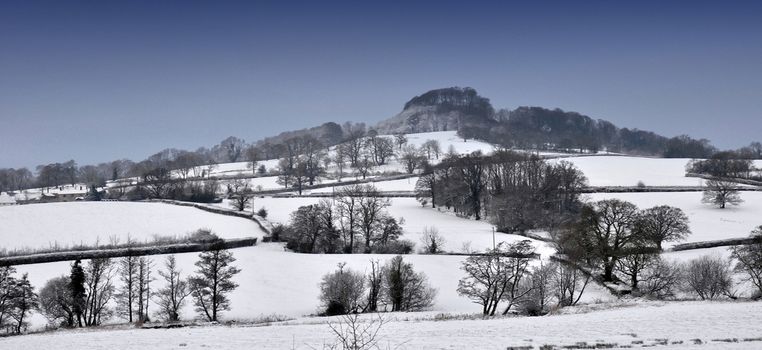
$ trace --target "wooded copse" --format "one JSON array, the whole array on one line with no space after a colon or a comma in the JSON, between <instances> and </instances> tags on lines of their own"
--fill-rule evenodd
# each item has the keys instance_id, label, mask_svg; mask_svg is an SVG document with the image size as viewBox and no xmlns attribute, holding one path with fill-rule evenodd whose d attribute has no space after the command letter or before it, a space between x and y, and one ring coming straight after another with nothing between
<instances>
[{"instance_id":1,"label":"wooded copse","mask_svg":"<svg viewBox=\"0 0 762 350\"><path fill-rule=\"evenodd\" d=\"M551 228L556 226L567 217L580 209L582 204L579 199L581 191L588 184L584 174L571 163L563 161L551 163L536 156L523 153L501 150L488 156L477 152L469 155L460 155L448 153L439 164L425 168L416 185L416 194L422 204L447 208L459 214L481 220L484 216L501 231L510 233L537 228Z\"/></svg>"},{"instance_id":2,"label":"wooded copse","mask_svg":"<svg viewBox=\"0 0 762 350\"><path fill-rule=\"evenodd\" d=\"M320 298L324 315L336 315L365 312L392 311L420 311L432 306L437 293L429 284L425 274L415 271L412 264L405 262L403 257L398 255L388 260L385 264L381 265L379 261L370 260L371 267L368 273L364 274L348 268L343 263L338 265L337 271L324 275L320 284Z\"/></svg>"},{"instance_id":3,"label":"wooded copse","mask_svg":"<svg viewBox=\"0 0 762 350\"><path fill-rule=\"evenodd\" d=\"M321 200L318 204L299 207L291 216L290 225L284 228L280 238L288 243L286 247L295 251L305 253L397 253L406 254L412 251L414 243L398 240L402 233L402 219L397 219L389 215L386 209L390 204L389 198L383 198L372 184L365 185L351 185L338 191L333 198Z\"/></svg>"}]
</instances>

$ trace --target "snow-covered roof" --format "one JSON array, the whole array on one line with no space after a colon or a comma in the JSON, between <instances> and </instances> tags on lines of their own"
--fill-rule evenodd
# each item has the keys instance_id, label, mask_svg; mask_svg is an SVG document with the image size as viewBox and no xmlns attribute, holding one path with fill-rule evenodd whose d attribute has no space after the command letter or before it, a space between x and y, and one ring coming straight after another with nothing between
<instances>
[{"instance_id":1,"label":"snow-covered roof","mask_svg":"<svg viewBox=\"0 0 762 350\"><path fill-rule=\"evenodd\" d=\"M15 198L11 196L4 192L0 193L0 204L15 204L16 202Z\"/></svg>"}]
</instances>

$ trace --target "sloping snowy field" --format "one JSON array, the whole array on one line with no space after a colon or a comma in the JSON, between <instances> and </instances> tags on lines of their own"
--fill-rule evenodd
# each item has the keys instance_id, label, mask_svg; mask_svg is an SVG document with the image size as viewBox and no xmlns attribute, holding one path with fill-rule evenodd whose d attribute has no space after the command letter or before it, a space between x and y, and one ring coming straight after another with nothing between
<instances>
[{"instance_id":1,"label":"sloping snowy field","mask_svg":"<svg viewBox=\"0 0 762 350\"><path fill-rule=\"evenodd\" d=\"M4 248L45 248L56 243L63 246L82 243L88 245L98 242L108 244L110 237L118 237L123 244L129 236L138 241L151 240L154 235L165 236L182 236L202 228L210 229L223 238L262 237L264 233L255 222L246 219L209 213L198 209L158 203L116 202L72 202L68 203L51 203L0 207L0 239Z\"/></svg>"},{"instance_id":2,"label":"sloping snowy field","mask_svg":"<svg viewBox=\"0 0 762 350\"><path fill-rule=\"evenodd\" d=\"M574 163L588 178L590 186L637 186L640 180L647 186L703 186L703 179L685 177L685 167L691 159L673 159L618 156L584 156L582 157L574 157L560 158L552 161L564 160Z\"/></svg>"},{"instance_id":3,"label":"sloping snowy field","mask_svg":"<svg viewBox=\"0 0 762 350\"><path fill-rule=\"evenodd\" d=\"M462 252L465 246L475 251L482 251L493 246L492 225L485 221L478 221L458 217L452 213L423 206L413 198L390 198L391 205L387 210L394 218L404 218L403 227L405 234L400 238L410 240L419 245L423 229L427 227L435 227L446 240L444 247L445 251ZM267 197L254 199L253 208L258 209L264 206L268 211L268 221L286 224L290 221L290 214L297 210L299 206L315 204L322 200L332 200L317 198L280 198ZM520 236L504 234L499 232L495 234L496 243L528 239ZM533 240L540 254L547 255L552 253L545 243Z\"/></svg>"},{"instance_id":4,"label":"sloping snowy field","mask_svg":"<svg viewBox=\"0 0 762 350\"><path fill-rule=\"evenodd\" d=\"M379 332L379 347L384 349L504 349L509 346L539 346L550 345L559 347L585 344L594 347L598 344L605 348L648 347L675 349L759 349L762 345L762 325L759 321L762 303L700 302L683 302L679 303L646 303L642 305L625 305L595 312L536 317L525 317L482 320L453 320L445 321L419 320L422 315L408 314L388 314L389 322ZM266 326L253 327L239 326L220 326L159 330L145 330L127 329L91 331L62 331L44 334L0 339L0 348L15 349L203 349L214 348L235 350L262 349L323 349L325 345L333 344L334 338L326 324L316 324L311 320L297 320Z\"/></svg>"},{"instance_id":5,"label":"sloping snowy field","mask_svg":"<svg viewBox=\"0 0 762 350\"><path fill-rule=\"evenodd\" d=\"M62 237L76 237L77 241L92 243L99 237L102 241L113 235L125 240L128 234L137 239L148 238L155 233L180 235L202 227L210 228L224 237L261 236L262 232L252 221L209 213L193 208L154 203L106 202L77 202L78 203L42 204L0 208L0 234L7 247L45 247L52 241L66 242ZM386 261L390 255L311 255L285 252L280 244L261 244L256 247L233 250L243 271L236 279L240 286L231 296L234 310L227 314L229 318L244 319L276 313L296 317L317 312L319 305L317 294L321 276L334 270L338 263L346 262L350 268L366 271L370 260ZM459 251L467 241L472 249L482 250L492 246L492 230L488 223L469 220L421 206L412 199L395 199L390 210L393 216L407 216L404 237L418 243L423 226L436 226L447 240L447 250ZM409 255L404 258L413 263L416 269L425 272L433 285L440 289L433 309L445 312L478 312L478 307L456 293L457 281L462 275L459 268L464 256L441 256ZM18 266L19 273L27 272L34 286L41 288L48 279L69 273L69 262ZM256 207L264 204L276 219L288 219L288 214L298 206L319 200L315 198L293 199L267 199L257 199ZM197 254L178 254L178 263L186 275L192 273ZM585 300L607 299L611 297L606 293L592 288ZM545 258L553 251L544 242L533 241ZM524 237L496 233L497 242L520 240ZM38 327L46 322L38 315L33 318L33 324ZM189 305L185 317L195 315ZM157 267L161 266L163 257L156 256ZM102 227L115 227L105 235ZM158 280L153 288L159 288L162 284Z\"/></svg>"}]
</instances>

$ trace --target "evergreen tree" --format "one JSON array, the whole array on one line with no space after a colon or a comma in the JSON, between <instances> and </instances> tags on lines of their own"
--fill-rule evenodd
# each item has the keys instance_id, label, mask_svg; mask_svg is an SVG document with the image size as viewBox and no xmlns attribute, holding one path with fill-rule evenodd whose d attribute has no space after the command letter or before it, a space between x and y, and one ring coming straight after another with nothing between
<instances>
[{"instance_id":1,"label":"evergreen tree","mask_svg":"<svg viewBox=\"0 0 762 350\"><path fill-rule=\"evenodd\" d=\"M73 311L77 318L78 327L83 327L82 319L86 306L86 290L84 285L86 278L84 271L81 265L81 261L79 259L74 262L71 268L69 286L69 290L71 294Z\"/></svg>"}]
</instances>

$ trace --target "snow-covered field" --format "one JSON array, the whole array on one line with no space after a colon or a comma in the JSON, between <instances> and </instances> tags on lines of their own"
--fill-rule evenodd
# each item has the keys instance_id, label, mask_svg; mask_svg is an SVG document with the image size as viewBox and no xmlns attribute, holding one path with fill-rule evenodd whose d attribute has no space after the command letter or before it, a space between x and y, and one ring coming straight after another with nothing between
<instances>
[{"instance_id":1,"label":"snow-covered field","mask_svg":"<svg viewBox=\"0 0 762 350\"><path fill-rule=\"evenodd\" d=\"M566 314L534 318L432 321L436 313L477 314L480 307L456 293L463 256L434 256L413 254L404 257L438 289L434 307L426 313L386 315L394 319L381 332L385 340L381 348L419 349L500 348L525 345L570 345L580 342L641 346L656 343L658 339L669 339L669 348L762 348L762 342L721 343L711 339L762 337L762 328L757 319L762 307L760 303L717 303L685 302L622 304L598 286L590 285L583 299L587 306L565 310ZM223 319L247 320L274 314L283 315L298 320L266 327L208 327L168 330L67 331L0 340L0 349L31 348L96 348L157 348L161 349L217 347L232 349L301 349L320 348L332 339L324 318L303 318L317 312L320 278L342 262L350 268L365 272L371 259L384 263L391 255L315 255L286 252L279 243L264 243L254 247L233 250L242 271L234 280L241 286L231 294L232 310L223 315ZM0 207L0 239L4 248L46 248L56 242L60 245L108 243L111 238L149 240L155 235L183 235L201 228L208 228L224 238L265 235L251 220L214 214L193 208L154 203L118 202L73 202ZM742 192L743 205L722 210L701 203L701 192L651 193L595 194L586 197L590 200L617 198L633 202L642 209L663 204L679 207L689 216L693 233L685 242L744 237L762 222L762 192ZM499 242L514 242L525 237L496 233L488 222L458 217L451 213L423 206L413 198L390 198L389 214L403 220L404 238L418 244L424 227L435 227L446 240L445 250L453 252L482 251ZM683 177L687 159L661 159L609 156L564 158L577 164L595 186L635 186L639 180L650 186L697 186L701 180ZM257 197L253 209L266 208L271 222L289 223L291 213L301 206L331 199ZM444 152L451 145L460 153L492 150L492 146L474 141L464 142L452 133L408 134L408 142L419 145L429 139L439 139ZM18 266L19 273L28 273L33 285L40 289L48 279L69 273L69 262ZM705 254L728 256L727 247L664 254L669 260L686 261ZM413 191L417 178L374 183L382 191ZM178 263L186 276L193 272L197 253L178 254ZM222 173L250 172L245 163L221 164L215 171ZM281 188L272 176L251 179L253 185L264 189ZM554 252L545 242L532 241L544 259ZM38 313L31 319L34 327L41 327L46 321ZM182 314L187 319L196 315L189 304ZM156 267L161 268L163 256L155 256ZM393 161L387 168L401 170L400 165ZM334 188L326 187L312 192L332 192ZM163 284L157 280L151 288L160 288ZM702 339L703 345L695 345L692 339Z\"/></svg>"},{"instance_id":2,"label":"snow-covered field","mask_svg":"<svg viewBox=\"0 0 762 350\"><path fill-rule=\"evenodd\" d=\"M156 203L122 202L71 202L69 203L50 203L0 207L0 238L3 248L46 248L57 243L62 246L82 243L88 245L98 242L108 244L111 237L117 237L123 244L128 237L141 241L150 240L155 236L182 236L203 228L209 229L224 238L261 237L265 234L255 222L246 219L209 213L195 208Z\"/></svg>"},{"instance_id":3,"label":"snow-covered field","mask_svg":"<svg viewBox=\"0 0 762 350\"><path fill-rule=\"evenodd\" d=\"M762 325L759 321L762 303L695 302L625 304L594 312L584 312L586 308L569 309L573 313L540 317L523 317L480 320L457 320L435 321L431 315L419 314L386 314L389 322L381 328L378 336L380 349L504 349L509 346L531 346L535 349L548 344L559 347L585 344L594 347L598 344L606 348L649 347L675 349L759 349L762 345ZM212 348L236 350L253 349L322 349L334 343L334 337L324 321L298 319L268 326L215 326L162 330L147 330L125 329L90 331L65 331L20 337L0 339L0 348L15 349L204 349Z\"/></svg>"},{"instance_id":4,"label":"snow-covered field","mask_svg":"<svg viewBox=\"0 0 762 350\"><path fill-rule=\"evenodd\" d=\"M673 159L618 156L585 156L583 157L573 157L561 158L553 161L565 160L573 163L582 171L588 179L591 186L636 186L640 180L647 186L703 186L703 179L685 177L685 166L691 159Z\"/></svg>"},{"instance_id":5,"label":"snow-covered field","mask_svg":"<svg viewBox=\"0 0 762 350\"><path fill-rule=\"evenodd\" d=\"M465 247L475 251L482 251L493 246L493 226L486 221L477 221L458 217L447 211L424 207L413 198L390 198L391 205L387 210L394 218L404 218L403 228L405 233L401 238L406 239L418 244L422 236L422 232L425 227L435 227L446 240L444 250L454 252L463 252ZM268 218L271 222L287 224L290 220L291 213L297 210L299 206L315 204L322 200L332 200L319 198L281 198L265 197L255 199L253 206L257 210L262 207L268 210ZM495 238L497 243L529 239L521 236L504 234L497 232ZM540 254L547 255L553 252L545 243L533 240Z\"/></svg>"}]
</instances>

